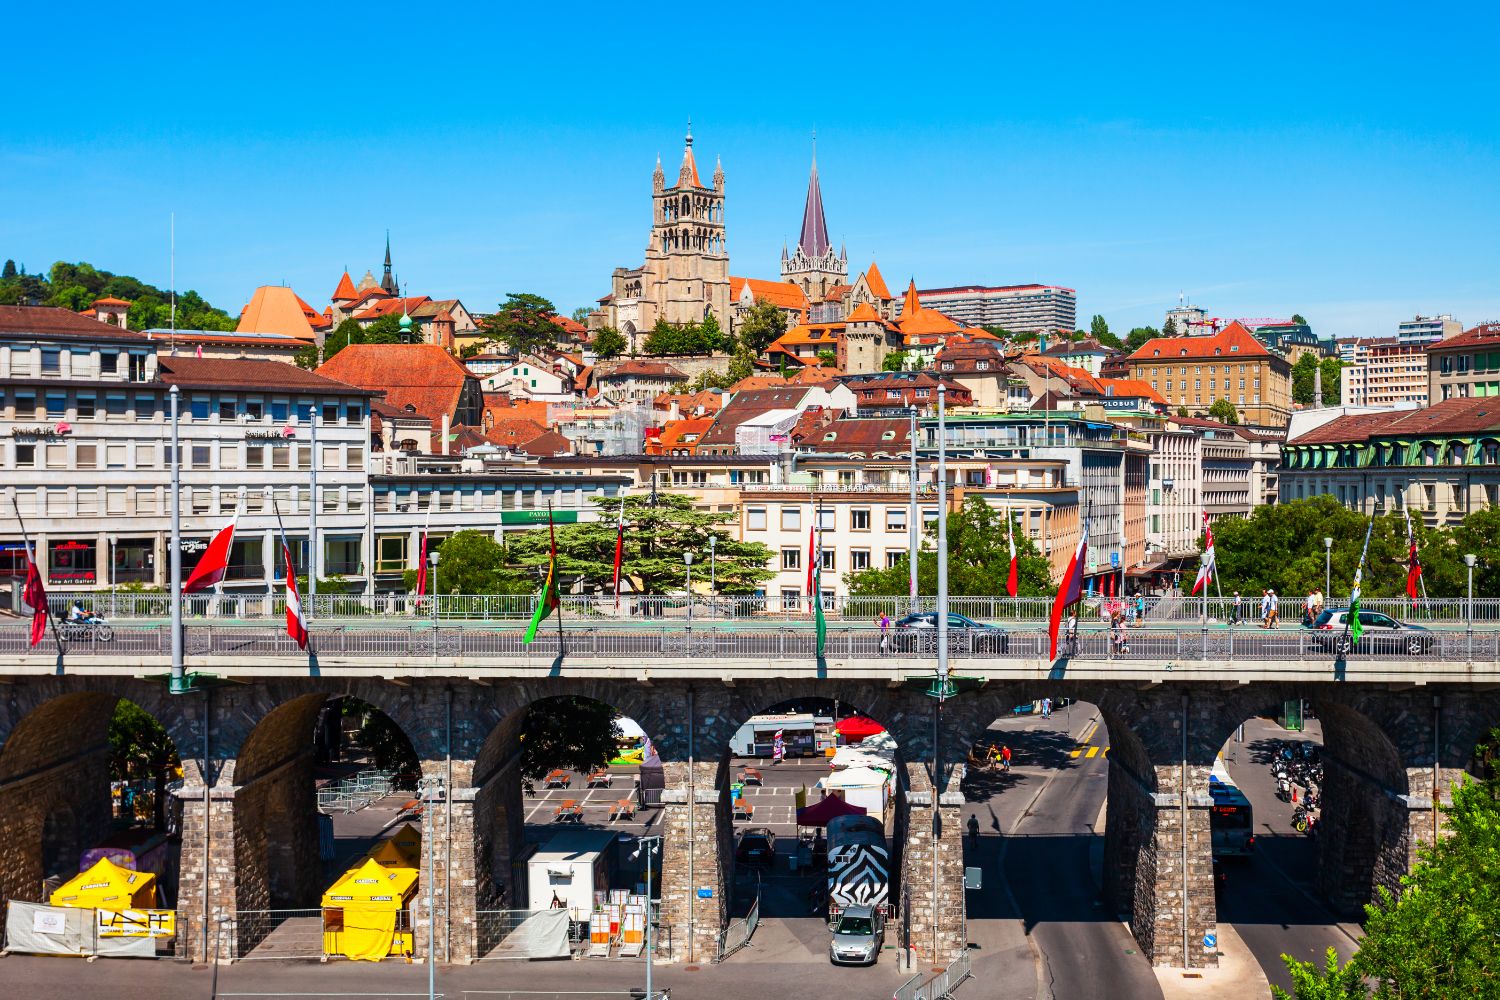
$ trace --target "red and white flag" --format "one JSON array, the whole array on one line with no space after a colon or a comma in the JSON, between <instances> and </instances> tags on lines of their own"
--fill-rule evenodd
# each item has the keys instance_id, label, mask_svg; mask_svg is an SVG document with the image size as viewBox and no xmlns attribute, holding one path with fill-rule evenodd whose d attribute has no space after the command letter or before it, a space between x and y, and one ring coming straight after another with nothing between
<instances>
[{"instance_id":1,"label":"red and white flag","mask_svg":"<svg viewBox=\"0 0 1500 1000\"><path fill-rule=\"evenodd\" d=\"M623 552L623 535L625 499L622 494L617 525L617 535L614 555L613 574L613 584L615 595L615 607L618 611L620 599L620 580Z\"/></svg>"},{"instance_id":2,"label":"red and white flag","mask_svg":"<svg viewBox=\"0 0 1500 1000\"><path fill-rule=\"evenodd\" d=\"M1070 606L1081 600L1083 591L1083 576L1087 555L1088 525L1086 520L1083 531L1074 554L1071 558L1054 600L1050 621L1050 659L1056 659L1058 636L1064 611Z\"/></svg>"},{"instance_id":3,"label":"red and white flag","mask_svg":"<svg viewBox=\"0 0 1500 1000\"><path fill-rule=\"evenodd\" d=\"M816 544L816 530L817 512L815 507L813 518L813 522L810 526L809 531L807 562L807 573L806 590L810 600L809 606L811 607L811 600L817 596L814 592L815 583L814 566L817 557Z\"/></svg>"},{"instance_id":4,"label":"red and white flag","mask_svg":"<svg viewBox=\"0 0 1500 1000\"><path fill-rule=\"evenodd\" d=\"M429 555L428 551L431 514L431 508L429 508L427 519L419 541L419 553L416 579L415 596L420 598L426 595L428 580L428 567Z\"/></svg>"},{"instance_id":5,"label":"red and white flag","mask_svg":"<svg viewBox=\"0 0 1500 1000\"><path fill-rule=\"evenodd\" d=\"M1421 588L1422 568L1418 555L1417 545L1408 508L1405 512L1408 544L1408 569L1406 589L1414 608Z\"/></svg>"},{"instance_id":6,"label":"red and white flag","mask_svg":"<svg viewBox=\"0 0 1500 1000\"><path fill-rule=\"evenodd\" d=\"M1205 547L1200 566L1191 594L1196 595L1200 589L1210 582L1216 570L1216 557L1213 538L1207 514L1203 512L1203 525L1205 536Z\"/></svg>"},{"instance_id":7,"label":"red and white flag","mask_svg":"<svg viewBox=\"0 0 1500 1000\"><path fill-rule=\"evenodd\" d=\"M30 631L30 646L35 647L45 635L48 621L48 601L42 577L34 559L31 546L27 541L26 547L27 573L22 595L23 602L34 609Z\"/></svg>"},{"instance_id":8,"label":"red and white flag","mask_svg":"<svg viewBox=\"0 0 1500 1000\"><path fill-rule=\"evenodd\" d=\"M191 593L210 588L222 581L226 573L238 516L232 519L213 536L204 552L183 584L183 594Z\"/></svg>"},{"instance_id":9,"label":"red and white flag","mask_svg":"<svg viewBox=\"0 0 1500 1000\"><path fill-rule=\"evenodd\" d=\"M1007 591L1009 596L1013 598L1017 596L1018 590L1018 568L1017 553L1014 540L1013 517L1011 511L1007 508L1007 531L1009 547L1009 567L1007 583Z\"/></svg>"},{"instance_id":10,"label":"red and white flag","mask_svg":"<svg viewBox=\"0 0 1500 1000\"><path fill-rule=\"evenodd\" d=\"M283 532L281 541L283 558L285 566L286 596L286 633L297 642L300 648L305 649L308 642L308 632L295 577L295 570L290 549Z\"/></svg>"}]
</instances>

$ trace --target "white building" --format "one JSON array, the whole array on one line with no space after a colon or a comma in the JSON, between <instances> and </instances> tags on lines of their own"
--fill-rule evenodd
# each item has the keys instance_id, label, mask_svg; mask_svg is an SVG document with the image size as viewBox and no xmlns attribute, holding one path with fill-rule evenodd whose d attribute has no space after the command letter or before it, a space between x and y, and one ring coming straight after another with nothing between
<instances>
[{"instance_id":1,"label":"white building","mask_svg":"<svg viewBox=\"0 0 1500 1000\"><path fill-rule=\"evenodd\" d=\"M1075 328L1077 308L1076 290L1069 288L1036 284L1006 286L965 286L919 290L918 295L923 308L939 312L962 325L972 327L998 326L1012 333L1054 333L1060 331L1072 332Z\"/></svg>"},{"instance_id":2,"label":"white building","mask_svg":"<svg viewBox=\"0 0 1500 1000\"><path fill-rule=\"evenodd\" d=\"M515 398L551 403L572 402L576 397L573 377L554 369L552 365L533 356L528 355L485 376L481 384L485 392L506 392Z\"/></svg>"},{"instance_id":3,"label":"white building","mask_svg":"<svg viewBox=\"0 0 1500 1000\"><path fill-rule=\"evenodd\" d=\"M1433 317L1416 316L1412 319L1400 322L1397 327L1397 338L1401 345L1417 347L1449 339L1463 332L1463 324L1448 313Z\"/></svg>"}]
</instances>

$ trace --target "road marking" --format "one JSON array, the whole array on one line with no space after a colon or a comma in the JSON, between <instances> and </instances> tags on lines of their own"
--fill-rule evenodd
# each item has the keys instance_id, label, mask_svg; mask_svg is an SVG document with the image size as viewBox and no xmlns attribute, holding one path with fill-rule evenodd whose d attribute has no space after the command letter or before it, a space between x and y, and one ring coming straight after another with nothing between
<instances>
[{"instance_id":1,"label":"road marking","mask_svg":"<svg viewBox=\"0 0 1500 1000\"><path fill-rule=\"evenodd\" d=\"M1099 752L1099 747L1095 746L1090 746L1085 756L1087 758L1093 758Z\"/></svg>"},{"instance_id":2,"label":"road marking","mask_svg":"<svg viewBox=\"0 0 1500 1000\"><path fill-rule=\"evenodd\" d=\"M1083 751L1083 747L1078 747L1070 752L1070 757L1077 758L1081 755Z\"/></svg>"}]
</instances>

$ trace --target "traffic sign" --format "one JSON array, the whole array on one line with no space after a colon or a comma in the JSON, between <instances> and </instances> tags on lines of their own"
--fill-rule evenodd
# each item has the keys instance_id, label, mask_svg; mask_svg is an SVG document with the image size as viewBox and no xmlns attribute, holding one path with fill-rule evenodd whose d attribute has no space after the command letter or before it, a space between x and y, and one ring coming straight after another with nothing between
<instances>
[{"instance_id":1,"label":"traffic sign","mask_svg":"<svg viewBox=\"0 0 1500 1000\"><path fill-rule=\"evenodd\" d=\"M1206 949L1212 949L1216 948L1217 940L1216 934L1212 933L1205 933L1203 937L1203 944Z\"/></svg>"},{"instance_id":2,"label":"traffic sign","mask_svg":"<svg viewBox=\"0 0 1500 1000\"><path fill-rule=\"evenodd\" d=\"M1110 555L1111 566L1117 569L1120 565L1120 556L1119 552L1111 552Z\"/></svg>"}]
</instances>

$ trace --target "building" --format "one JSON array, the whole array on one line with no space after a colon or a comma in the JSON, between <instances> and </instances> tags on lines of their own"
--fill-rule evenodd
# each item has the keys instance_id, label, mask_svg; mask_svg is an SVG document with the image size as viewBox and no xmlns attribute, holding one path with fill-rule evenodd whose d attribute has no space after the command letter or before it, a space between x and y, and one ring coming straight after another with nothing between
<instances>
[{"instance_id":1,"label":"building","mask_svg":"<svg viewBox=\"0 0 1500 1000\"><path fill-rule=\"evenodd\" d=\"M1039 284L1004 286L958 286L920 290L919 295L927 307L938 311L966 327L1000 327L1011 333L1049 334L1064 331L1071 333L1076 325L1076 294L1075 289Z\"/></svg>"},{"instance_id":2,"label":"building","mask_svg":"<svg viewBox=\"0 0 1500 1000\"><path fill-rule=\"evenodd\" d=\"M320 314L288 287L280 286L263 286L256 289L247 305L242 309L236 329L237 333L269 333L292 337L305 343L322 342L322 336L333 327L332 314Z\"/></svg>"},{"instance_id":3,"label":"building","mask_svg":"<svg viewBox=\"0 0 1500 1000\"><path fill-rule=\"evenodd\" d=\"M860 416L876 416L895 412L905 414L914 409L923 414L933 415L937 412L938 386L944 386L946 407L950 409L972 407L974 400L969 387L954 379L936 376L925 371L903 371L844 376L837 380L853 393Z\"/></svg>"},{"instance_id":4,"label":"building","mask_svg":"<svg viewBox=\"0 0 1500 1000\"><path fill-rule=\"evenodd\" d=\"M738 391L716 416L713 423L697 442L697 453L701 456L719 456L737 454L739 446L738 428L745 423L757 421L769 413L785 414L790 411L799 414L816 407L833 419L837 414L852 412L856 405L854 395L847 387L831 383ZM789 452L794 449L788 433L785 440L766 442L782 446L778 451Z\"/></svg>"},{"instance_id":5,"label":"building","mask_svg":"<svg viewBox=\"0 0 1500 1000\"><path fill-rule=\"evenodd\" d=\"M1447 313L1433 317L1416 316L1412 319L1398 323L1397 338L1401 344L1415 347L1419 347L1445 341L1462 333L1462 324Z\"/></svg>"},{"instance_id":6,"label":"building","mask_svg":"<svg viewBox=\"0 0 1500 1000\"><path fill-rule=\"evenodd\" d=\"M408 344L355 344L344 348L318 368L318 374L370 390L384 392L386 404L427 418L431 422L437 437L431 448L434 453L447 454L455 427L481 428L484 403L481 381L444 349L434 344Z\"/></svg>"},{"instance_id":7,"label":"building","mask_svg":"<svg viewBox=\"0 0 1500 1000\"><path fill-rule=\"evenodd\" d=\"M590 330L611 326L625 336L631 353L638 352L646 336L659 320L681 325L700 323L711 313L724 330L733 329L725 222L725 176L721 165L715 167L711 186L702 184L694 155L692 134L689 128L677 181L668 188L659 158L652 179L653 223L642 266L635 268L617 268L612 274L610 294L600 300L600 309L589 316Z\"/></svg>"},{"instance_id":8,"label":"building","mask_svg":"<svg viewBox=\"0 0 1500 1000\"><path fill-rule=\"evenodd\" d=\"M1271 428L1284 427L1291 412L1291 362L1268 349L1237 320L1217 333L1207 336L1159 338L1148 341L1127 357L1132 378L1146 382L1174 408L1185 407L1192 414L1205 415L1214 402L1228 399L1242 423Z\"/></svg>"},{"instance_id":9,"label":"building","mask_svg":"<svg viewBox=\"0 0 1500 1000\"><path fill-rule=\"evenodd\" d=\"M1396 337L1381 338L1361 338L1359 343L1344 342L1340 343L1340 356L1343 363L1340 373L1341 402L1345 405L1368 406L1426 405L1429 398L1428 354L1425 344L1403 343Z\"/></svg>"},{"instance_id":10,"label":"building","mask_svg":"<svg viewBox=\"0 0 1500 1000\"><path fill-rule=\"evenodd\" d=\"M681 391L690 377L669 363L653 361L631 360L596 369L593 381L601 395L612 401L621 402L627 401L650 404L661 394Z\"/></svg>"},{"instance_id":11,"label":"building","mask_svg":"<svg viewBox=\"0 0 1500 1000\"><path fill-rule=\"evenodd\" d=\"M1216 332L1216 328L1202 307L1189 305L1180 297L1178 306L1167 311L1164 318L1163 329L1164 334L1169 333L1174 336L1196 336L1209 335Z\"/></svg>"},{"instance_id":12,"label":"building","mask_svg":"<svg viewBox=\"0 0 1500 1000\"><path fill-rule=\"evenodd\" d=\"M514 363L495 371L484 378L482 385L485 392L507 392L513 397L548 402L571 402L575 397L575 377L560 366L533 355L524 355Z\"/></svg>"},{"instance_id":13,"label":"building","mask_svg":"<svg viewBox=\"0 0 1500 1000\"><path fill-rule=\"evenodd\" d=\"M1431 526L1451 527L1473 511L1500 507L1500 405L1491 399L1454 397L1424 408L1345 414L1293 437L1284 445L1279 473L1279 492L1282 502L1321 495L1330 495L1349 508L1376 515L1408 509Z\"/></svg>"},{"instance_id":14,"label":"building","mask_svg":"<svg viewBox=\"0 0 1500 1000\"><path fill-rule=\"evenodd\" d=\"M822 364L850 374L881 372L886 355L903 347L904 339L897 325L884 319L870 303L861 301L845 319L820 323L804 323L790 329L767 348L766 356L774 361L783 359L803 365Z\"/></svg>"},{"instance_id":15,"label":"building","mask_svg":"<svg viewBox=\"0 0 1500 1000\"><path fill-rule=\"evenodd\" d=\"M1312 353L1318 359L1334 356L1337 352L1337 346L1332 340L1321 338L1315 334L1308 324L1286 321L1261 325L1253 328L1255 337L1273 351L1283 354L1294 365L1303 353Z\"/></svg>"},{"instance_id":16,"label":"building","mask_svg":"<svg viewBox=\"0 0 1500 1000\"><path fill-rule=\"evenodd\" d=\"M782 253L781 268L782 281L797 286L809 301L824 302L835 287L848 287L848 259L845 250L834 251L828 235L817 168L816 153L814 149L800 233L795 250L790 256L784 246Z\"/></svg>"},{"instance_id":17,"label":"building","mask_svg":"<svg viewBox=\"0 0 1500 1000\"><path fill-rule=\"evenodd\" d=\"M1070 366L1081 369L1096 377L1102 375L1102 367L1107 360L1118 352L1105 347L1096 340L1086 339L1075 341L1068 339L1041 352L1045 356L1057 359Z\"/></svg>"},{"instance_id":18,"label":"building","mask_svg":"<svg viewBox=\"0 0 1500 1000\"><path fill-rule=\"evenodd\" d=\"M174 355L178 354L209 358L241 358L282 361L292 363L296 355L308 346L306 341L278 333L245 333L230 331L213 331L154 328L142 331L146 339L159 343L161 352Z\"/></svg>"},{"instance_id":19,"label":"building","mask_svg":"<svg viewBox=\"0 0 1500 1000\"><path fill-rule=\"evenodd\" d=\"M733 313L733 325L736 330L746 314L757 304L768 302L775 306L786 316L788 330L806 321L808 317L809 301L807 296L799 285L785 281L780 282L730 276L730 295Z\"/></svg>"},{"instance_id":20,"label":"building","mask_svg":"<svg viewBox=\"0 0 1500 1000\"><path fill-rule=\"evenodd\" d=\"M937 369L943 378L957 383L969 391L972 406L982 411L1007 412L1013 409L1023 409L1030 405L1031 397L1026 381L1012 372L1005 356L996 341L974 341L949 344L937 358Z\"/></svg>"},{"instance_id":21,"label":"building","mask_svg":"<svg viewBox=\"0 0 1500 1000\"><path fill-rule=\"evenodd\" d=\"M1488 322L1446 340L1428 345L1428 401L1433 404L1453 398L1487 397L1500 395L1500 322Z\"/></svg>"}]
</instances>

